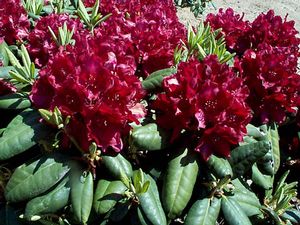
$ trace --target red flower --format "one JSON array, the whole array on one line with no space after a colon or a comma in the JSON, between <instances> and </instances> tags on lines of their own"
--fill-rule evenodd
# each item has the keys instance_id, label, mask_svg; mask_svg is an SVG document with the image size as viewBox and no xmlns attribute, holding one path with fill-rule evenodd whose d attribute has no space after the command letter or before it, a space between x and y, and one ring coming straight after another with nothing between
<instances>
[{"instance_id":1,"label":"red flower","mask_svg":"<svg viewBox=\"0 0 300 225\"><path fill-rule=\"evenodd\" d=\"M257 51L250 50L246 51L240 63L236 63L237 67L240 67L242 77L244 77L246 84L250 90L250 95L247 101L254 112L256 117L260 118L263 123L266 123L270 121L275 121L281 123L286 119L286 112L294 113L298 104L300 91L300 75L296 74L297 66L297 59L293 54L289 54L285 47L273 47L267 44L259 45Z\"/></svg>"},{"instance_id":2,"label":"red flower","mask_svg":"<svg viewBox=\"0 0 300 225\"><path fill-rule=\"evenodd\" d=\"M250 109L244 103L248 95L248 89L242 85L243 81L241 78L237 78L233 72L227 65L219 63L216 56L208 56L203 62L193 59L186 63L181 63L176 74L166 77L163 82L163 89L165 93L159 94L157 99L152 106L157 112L157 123L166 129L171 129L173 133L173 139L177 138L183 130L192 133L197 141L195 145L195 150L200 152L206 160L210 154L215 153L227 157L230 153L230 147L242 140L243 136L246 132L245 127L251 119Z\"/></svg>"},{"instance_id":3,"label":"red flower","mask_svg":"<svg viewBox=\"0 0 300 225\"><path fill-rule=\"evenodd\" d=\"M1 78L0 79L0 96L3 96L4 95L13 93L17 91L15 87L10 83Z\"/></svg>"},{"instance_id":4,"label":"red flower","mask_svg":"<svg viewBox=\"0 0 300 225\"><path fill-rule=\"evenodd\" d=\"M87 36L87 31L83 29L83 24L77 19L72 19L66 14L51 14L40 18L37 23L34 29L30 34L28 38L28 46L29 52L34 61L37 66L42 67L46 65L50 58L51 58L60 51L64 50L64 47L59 48L53 39L50 32L48 27L50 27L58 37L58 28L63 26L65 22L70 31L74 28L74 33L73 38L75 42L80 40L80 36Z\"/></svg>"},{"instance_id":5,"label":"red flower","mask_svg":"<svg viewBox=\"0 0 300 225\"><path fill-rule=\"evenodd\" d=\"M81 147L83 151L87 151L90 144L93 140L104 151L111 147L116 151L120 151L123 147L122 138L125 134L128 134L130 122L136 122L140 115L133 113L132 110L139 102L143 95L140 81L134 76L126 73L126 70L118 69L124 59L115 57L113 63L110 62L109 53L103 51L101 56L95 55L96 51L88 54L85 50L81 51L83 57L77 57L77 51L81 50L75 48L73 51L65 52L54 57L52 61L40 72L40 77L33 86L33 90L31 96L31 100L37 108L44 108L53 110L56 105L66 117L68 115L72 117L66 129L67 135L75 139Z\"/></svg>"},{"instance_id":6,"label":"red flower","mask_svg":"<svg viewBox=\"0 0 300 225\"><path fill-rule=\"evenodd\" d=\"M20 1L21 0L3 0L5 1L1 1L0 8L0 38L2 37L9 44L13 44L17 41L21 41L20 42L27 37L30 25L26 12L23 7Z\"/></svg>"},{"instance_id":7,"label":"red flower","mask_svg":"<svg viewBox=\"0 0 300 225\"><path fill-rule=\"evenodd\" d=\"M206 19L206 23L209 23L211 27L215 30L222 28L222 34L225 35L226 44L229 49L240 54L241 54L247 49L251 46L249 35L248 33L251 29L251 25L249 21L244 21L243 19L244 15L240 16L239 14L235 14L232 8L228 8L224 13L222 7L216 15L212 14L208 14Z\"/></svg>"}]
</instances>

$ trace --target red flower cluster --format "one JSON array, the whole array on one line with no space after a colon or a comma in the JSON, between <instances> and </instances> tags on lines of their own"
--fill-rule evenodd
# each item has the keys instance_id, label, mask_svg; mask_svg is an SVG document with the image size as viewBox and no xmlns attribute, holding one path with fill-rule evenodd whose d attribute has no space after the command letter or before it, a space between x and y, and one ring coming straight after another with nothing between
<instances>
[{"instance_id":1,"label":"red flower cluster","mask_svg":"<svg viewBox=\"0 0 300 225\"><path fill-rule=\"evenodd\" d=\"M40 73L40 78L34 85L32 90L31 99L34 104L37 108L43 108L53 110L56 105L66 117L66 115L71 116L71 120L66 129L67 135L75 139L83 151L88 151L89 144L93 141L105 152L110 146L116 151L120 151L123 146L121 137L129 131L129 122L136 122L140 115L135 112L143 95L140 82L136 77L125 73L126 70L119 69L119 59L115 58L111 61L107 60L104 53L102 57L92 54L85 54L78 58L76 52L64 53L56 56ZM109 52L106 56L110 59Z\"/></svg>"},{"instance_id":2,"label":"red flower cluster","mask_svg":"<svg viewBox=\"0 0 300 225\"><path fill-rule=\"evenodd\" d=\"M173 60L174 50L179 43L186 38L186 29L178 20L176 13L176 9L172 0L157 1L149 0L132 1L128 0L123 1L119 0L111 1L101 1L100 9L104 15L110 13L114 14L96 30L97 35L110 36L118 40L122 37L125 41L127 46L131 45L130 48L130 53L134 55L138 68L137 75L144 77L157 70L169 67L173 65Z\"/></svg>"},{"instance_id":3,"label":"red flower cluster","mask_svg":"<svg viewBox=\"0 0 300 225\"><path fill-rule=\"evenodd\" d=\"M209 14L207 20L214 29L222 28L226 38L226 42L231 50L238 53L236 60L235 65L251 91L247 101L254 112L254 116L261 119L262 122L266 123L270 121L283 122L286 117L286 112L290 112L295 113L296 107L299 106L300 80L300 76L296 74L297 70L297 62L299 55L299 49L300 39L296 36L298 33L294 27L294 21L287 21L286 17L283 21L280 16L274 16L274 11L270 10L267 14L261 14L251 23L244 21L238 14L234 14L232 9L227 9L225 13L221 9L217 15Z\"/></svg>"},{"instance_id":4,"label":"red flower cluster","mask_svg":"<svg viewBox=\"0 0 300 225\"><path fill-rule=\"evenodd\" d=\"M53 39L50 32L48 27L50 27L54 33L58 36L58 28L63 26L65 22L70 31L74 28L74 33L73 38L75 41L80 39L80 35L85 35L88 31L84 29L82 24L79 19L72 19L66 14L51 14L40 18L34 28L30 33L28 39L28 46L29 52L35 63L38 67L42 67L46 65L49 59L50 59L56 54L60 51L62 51L64 47L59 48Z\"/></svg>"},{"instance_id":5,"label":"red flower cluster","mask_svg":"<svg viewBox=\"0 0 300 225\"><path fill-rule=\"evenodd\" d=\"M251 116L249 107L245 104L245 100L248 96L249 90L244 86L241 78L237 78L234 72L225 64L220 64L215 56L209 56L202 62L192 58L189 62L180 64L177 73L164 79L163 84L163 89L165 93L159 94L157 99L152 106L157 112L157 123L161 126L167 129L172 129L173 133L173 140L184 130L192 133L197 141L197 145L195 149L201 153L205 160L213 153L224 156L229 156L231 146L241 141L246 131L245 126L250 122Z\"/></svg>"},{"instance_id":6,"label":"red flower cluster","mask_svg":"<svg viewBox=\"0 0 300 225\"><path fill-rule=\"evenodd\" d=\"M6 95L9 94L16 92L16 88L10 83L1 78L0 79L0 96Z\"/></svg>"},{"instance_id":7,"label":"red flower cluster","mask_svg":"<svg viewBox=\"0 0 300 225\"><path fill-rule=\"evenodd\" d=\"M16 40L17 41L21 41L25 38L26 38L28 34L28 30L30 26L29 19L28 21L27 15L20 1L21 0L7 0L4 2L1 1L0 8L0 38L2 37L9 44L14 44Z\"/></svg>"}]
</instances>

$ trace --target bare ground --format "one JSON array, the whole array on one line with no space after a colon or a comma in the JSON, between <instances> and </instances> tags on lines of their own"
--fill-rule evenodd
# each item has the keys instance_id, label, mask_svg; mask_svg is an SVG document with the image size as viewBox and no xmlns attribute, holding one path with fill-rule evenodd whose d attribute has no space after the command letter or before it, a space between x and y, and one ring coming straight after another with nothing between
<instances>
[{"instance_id":1,"label":"bare ground","mask_svg":"<svg viewBox=\"0 0 300 225\"><path fill-rule=\"evenodd\" d=\"M245 18L251 21L255 18L262 12L266 12L271 9L274 9L275 13L284 17L288 14L288 20L294 20L296 29L300 32L300 0L213 0L213 3L217 9L215 9L211 4L207 7L202 16L196 20L193 15L189 10L189 8L178 8L178 15L181 21L186 25L189 21L193 25L197 25L198 21L204 18L209 13L217 13L219 8L226 8L230 7L234 9L239 14L245 13Z\"/></svg>"}]
</instances>

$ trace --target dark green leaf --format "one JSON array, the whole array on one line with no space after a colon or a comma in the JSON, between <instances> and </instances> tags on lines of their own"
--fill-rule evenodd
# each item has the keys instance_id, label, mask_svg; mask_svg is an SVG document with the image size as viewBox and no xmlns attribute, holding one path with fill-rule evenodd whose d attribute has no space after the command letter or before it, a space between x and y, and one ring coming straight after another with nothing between
<instances>
[{"instance_id":1,"label":"dark green leaf","mask_svg":"<svg viewBox=\"0 0 300 225\"><path fill-rule=\"evenodd\" d=\"M7 201L12 202L17 202L26 200L37 196L52 188L55 184L59 182L62 177L68 172L70 168L67 164L67 160L61 155L50 155L41 158L33 162L24 164L20 166L15 170L7 184L5 190L5 196Z\"/></svg>"},{"instance_id":2,"label":"dark green leaf","mask_svg":"<svg viewBox=\"0 0 300 225\"><path fill-rule=\"evenodd\" d=\"M235 176L240 176L247 172L256 161L262 157L268 152L271 147L271 143L268 141L260 141L258 142L240 146L231 151L231 156L229 160L229 161L231 165Z\"/></svg>"},{"instance_id":3,"label":"dark green leaf","mask_svg":"<svg viewBox=\"0 0 300 225\"><path fill-rule=\"evenodd\" d=\"M167 214L168 218L173 219L180 215L187 205L191 197L196 180L199 168L198 166L197 159L199 156L195 154L187 149L183 149L171 159L168 164L163 184L162 196L162 200L165 211Z\"/></svg>"},{"instance_id":4,"label":"dark green leaf","mask_svg":"<svg viewBox=\"0 0 300 225\"><path fill-rule=\"evenodd\" d=\"M164 69L156 71L149 75L142 83L142 85L145 90L152 90L161 87L162 82L164 78L164 77L169 76L177 72L176 68L166 68L168 69Z\"/></svg>"},{"instance_id":5,"label":"dark green leaf","mask_svg":"<svg viewBox=\"0 0 300 225\"><path fill-rule=\"evenodd\" d=\"M252 195L248 195L242 192L238 192L237 190L233 196L227 197L230 199L232 199L236 201L244 212L248 217L261 214L260 207L261 209L261 206L257 197Z\"/></svg>"},{"instance_id":6,"label":"dark green leaf","mask_svg":"<svg viewBox=\"0 0 300 225\"><path fill-rule=\"evenodd\" d=\"M132 144L138 148L140 150L151 150L149 151L156 150L160 150L166 147L169 142L168 141L168 135L154 123L151 123L144 126L134 128L132 133L131 136Z\"/></svg>"},{"instance_id":7,"label":"dark green leaf","mask_svg":"<svg viewBox=\"0 0 300 225\"><path fill-rule=\"evenodd\" d=\"M272 188L273 186L273 180L274 180L273 176L265 175L260 172L256 164L255 163L252 167L252 181L257 185L267 190Z\"/></svg>"},{"instance_id":8,"label":"dark green leaf","mask_svg":"<svg viewBox=\"0 0 300 225\"><path fill-rule=\"evenodd\" d=\"M117 156L107 156L109 155L102 156L102 162L108 171L110 175L111 175L116 179L121 179L121 172L123 172L123 174L126 174L128 178L132 177L132 167L129 161L128 161L120 154L115 155Z\"/></svg>"},{"instance_id":9,"label":"dark green leaf","mask_svg":"<svg viewBox=\"0 0 300 225\"><path fill-rule=\"evenodd\" d=\"M223 178L228 175L232 177L233 175L232 169L230 164L227 159L221 158L214 155L211 155L208 160L207 163L208 167L213 174L218 178Z\"/></svg>"},{"instance_id":10,"label":"dark green leaf","mask_svg":"<svg viewBox=\"0 0 300 225\"><path fill-rule=\"evenodd\" d=\"M3 66L8 66L9 62L9 60L6 50L4 49L8 47L8 46L5 41L2 41L0 44L0 62L2 62Z\"/></svg>"},{"instance_id":11,"label":"dark green leaf","mask_svg":"<svg viewBox=\"0 0 300 225\"><path fill-rule=\"evenodd\" d=\"M245 214L243 210L235 200L227 198L228 197L224 196L222 198L222 211L225 219L228 225L252 225L252 224L246 214Z\"/></svg>"},{"instance_id":12,"label":"dark green leaf","mask_svg":"<svg viewBox=\"0 0 300 225\"><path fill-rule=\"evenodd\" d=\"M198 200L194 203L189 211L185 220L185 225L215 225L220 211L221 203L221 199L213 198L215 199L204 198L206 199Z\"/></svg>"},{"instance_id":13,"label":"dark green leaf","mask_svg":"<svg viewBox=\"0 0 300 225\"><path fill-rule=\"evenodd\" d=\"M84 224L88 221L92 207L93 201L93 177L91 173L91 172L84 171L80 168L74 167L71 172L71 203L75 219L77 221L80 223Z\"/></svg>"},{"instance_id":14,"label":"dark green leaf","mask_svg":"<svg viewBox=\"0 0 300 225\"><path fill-rule=\"evenodd\" d=\"M0 140L0 161L5 160L25 151L37 144L40 140L48 136L51 130L43 124L39 122L40 115L36 110L29 109L22 112L13 119L9 124L5 130Z\"/></svg>"},{"instance_id":15,"label":"dark green leaf","mask_svg":"<svg viewBox=\"0 0 300 225\"><path fill-rule=\"evenodd\" d=\"M69 177L65 177L53 190L50 191L46 194L35 198L29 201L26 206L25 211L24 217L29 220L33 216L37 215L41 215L50 213L54 213L61 209L62 208L67 205L69 198L70 188L68 184L66 183L69 181Z\"/></svg>"},{"instance_id":16,"label":"dark green leaf","mask_svg":"<svg viewBox=\"0 0 300 225\"><path fill-rule=\"evenodd\" d=\"M18 220L18 216L13 208L12 209L9 205L5 205L7 206L2 207L0 211L0 224L3 225L21 225L20 221Z\"/></svg>"},{"instance_id":17,"label":"dark green leaf","mask_svg":"<svg viewBox=\"0 0 300 225\"><path fill-rule=\"evenodd\" d=\"M110 214L110 219L114 222L118 222L122 220L127 214L131 206L131 202L125 199L122 200L116 204Z\"/></svg>"},{"instance_id":18,"label":"dark green leaf","mask_svg":"<svg viewBox=\"0 0 300 225\"><path fill-rule=\"evenodd\" d=\"M3 95L5 96L0 96L0 109L23 109L27 108L31 106L31 103L27 95L20 93L12 93L14 94Z\"/></svg>"},{"instance_id":19,"label":"dark green leaf","mask_svg":"<svg viewBox=\"0 0 300 225\"><path fill-rule=\"evenodd\" d=\"M139 207L142 212L144 212L140 215L145 215L143 216L148 219L145 219L151 223L149 224L156 225L166 225L167 223L165 214L163 210L159 196L159 192L156 183L153 178L149 175L145 174L145 180L146 180L150 181L150 185L146 193L138 194L138 199L139 197L140 205Z\"/></svg>"},{"instance_id":20,"label":"dark green leaf","mask_svg":"<svg viewBox=\"0 0 300 225\"><path fill-rule=\"evenodd\" d=\"M288 220L295 224L300 224L300 211L295 209L289 209L285 211L281 216L281 218L285 219L283 220Z\"/></svg>"},{"instance_id":21,"label":"dark green leaf","mask_svg":"<svg viewBox=\"0 0 300 225\"><path fill-rule=\"evenodd\" d=\"M100 179L97 185L97 186L94 197L93 203L93 207L96 213L99 214L104 214L106 213L114 207L117 202L121 200L124 196L123 195L126 189L126 186L120 181L111 181Z\"/></svg>"}]
</instances>

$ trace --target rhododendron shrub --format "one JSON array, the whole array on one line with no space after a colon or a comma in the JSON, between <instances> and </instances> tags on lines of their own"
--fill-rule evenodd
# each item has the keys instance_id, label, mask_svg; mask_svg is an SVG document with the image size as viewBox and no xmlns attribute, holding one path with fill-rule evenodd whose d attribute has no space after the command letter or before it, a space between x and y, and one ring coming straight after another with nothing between
<instances>
[{"instance_id":1,"label":"rhododendron shrub","mask_svg":"<svg viewBox=\"0 0 300 225\"><path fill-rule=\"evenodd\" d=\"M66 133L68 137L76 140L83 151L88 152L89 146L94 141L104 152L110 147L117 151L121 151L123 147L122 136L128 134L130 122L138 122L139 114L134 114L133 109L138 104L143 94L139 80L134 76L126 73L126 70L118 69L118 58L113 62L109 61L104 57L93 55L82 55L82 58L77 58L73 52L68 52L56 56L40 73L40 77L33 87L31 98L34 105L38 108L48 109L52 110L57 106L64 116L70 116L70 121L66 128Z\"/></svg>"},{"instance_id":2,"label":"rhododendron shrub","mask_svg":"<svg viewBox=\"0 0 300 225\"><path fill-rule=\"evenodd\" d=\"M241 141L246 132L246 125L250 122L251 116L249 107L245 104L245 100L248 96L249 90L242 85L243 80L237 77L233 71L227 65L219 63L216 56L209 56L201 62L195 59L180 64L177 73L164 79L163 86L164 93L158 95L157 99L154 103L154 108L158 111L157 120L158 124L167 129L172 129L173 138L177 138L183 130L190 132L194 140L197 140L195 144L195 150L201 153L206 160L212 153L227 157L229 156L231 147Z\"/></svg>"},{"instance_id":3,"label":"rhododendron shrub","mask_svg":"<svg viewBox=\"0 0 300 225\"><path fill-rule=\"evenodd\" d=\"M28 18L27 19L27 14L20 0L7 0L5 1L1 1L0 8L0 38L4 38L4 39L8 44L12 44L19 40L21 42L28 36L30 24Z\"/></svg>"},{"instance_id":4,"label":"rhododendron shrub","mask_svg":"<svg viewBox=\"0 0 300 225\"><path fill-rule=\"evenodd\" d=\"M287 21L287 16L284 20L279 16L275 16L273 9L265 14L261 14L251 23L238 14L235 14L232 9L228 9L224 12L222 8L217 15L209 14L206 21L215 29L222 28L222 31L225 35L226 43L230 50L237 53L235 65L241 76L245 79L245 83L249 88L251 92L247 101L254 112L254 117L259 119L264 123L275 121L281 123L285 121L287 112L295 114L299 105L299 90L300 77L297 73L297 64L299 53L300 38L297 37L298 32L294 27L294 21Z\"/></svg>"}]
</instances>

